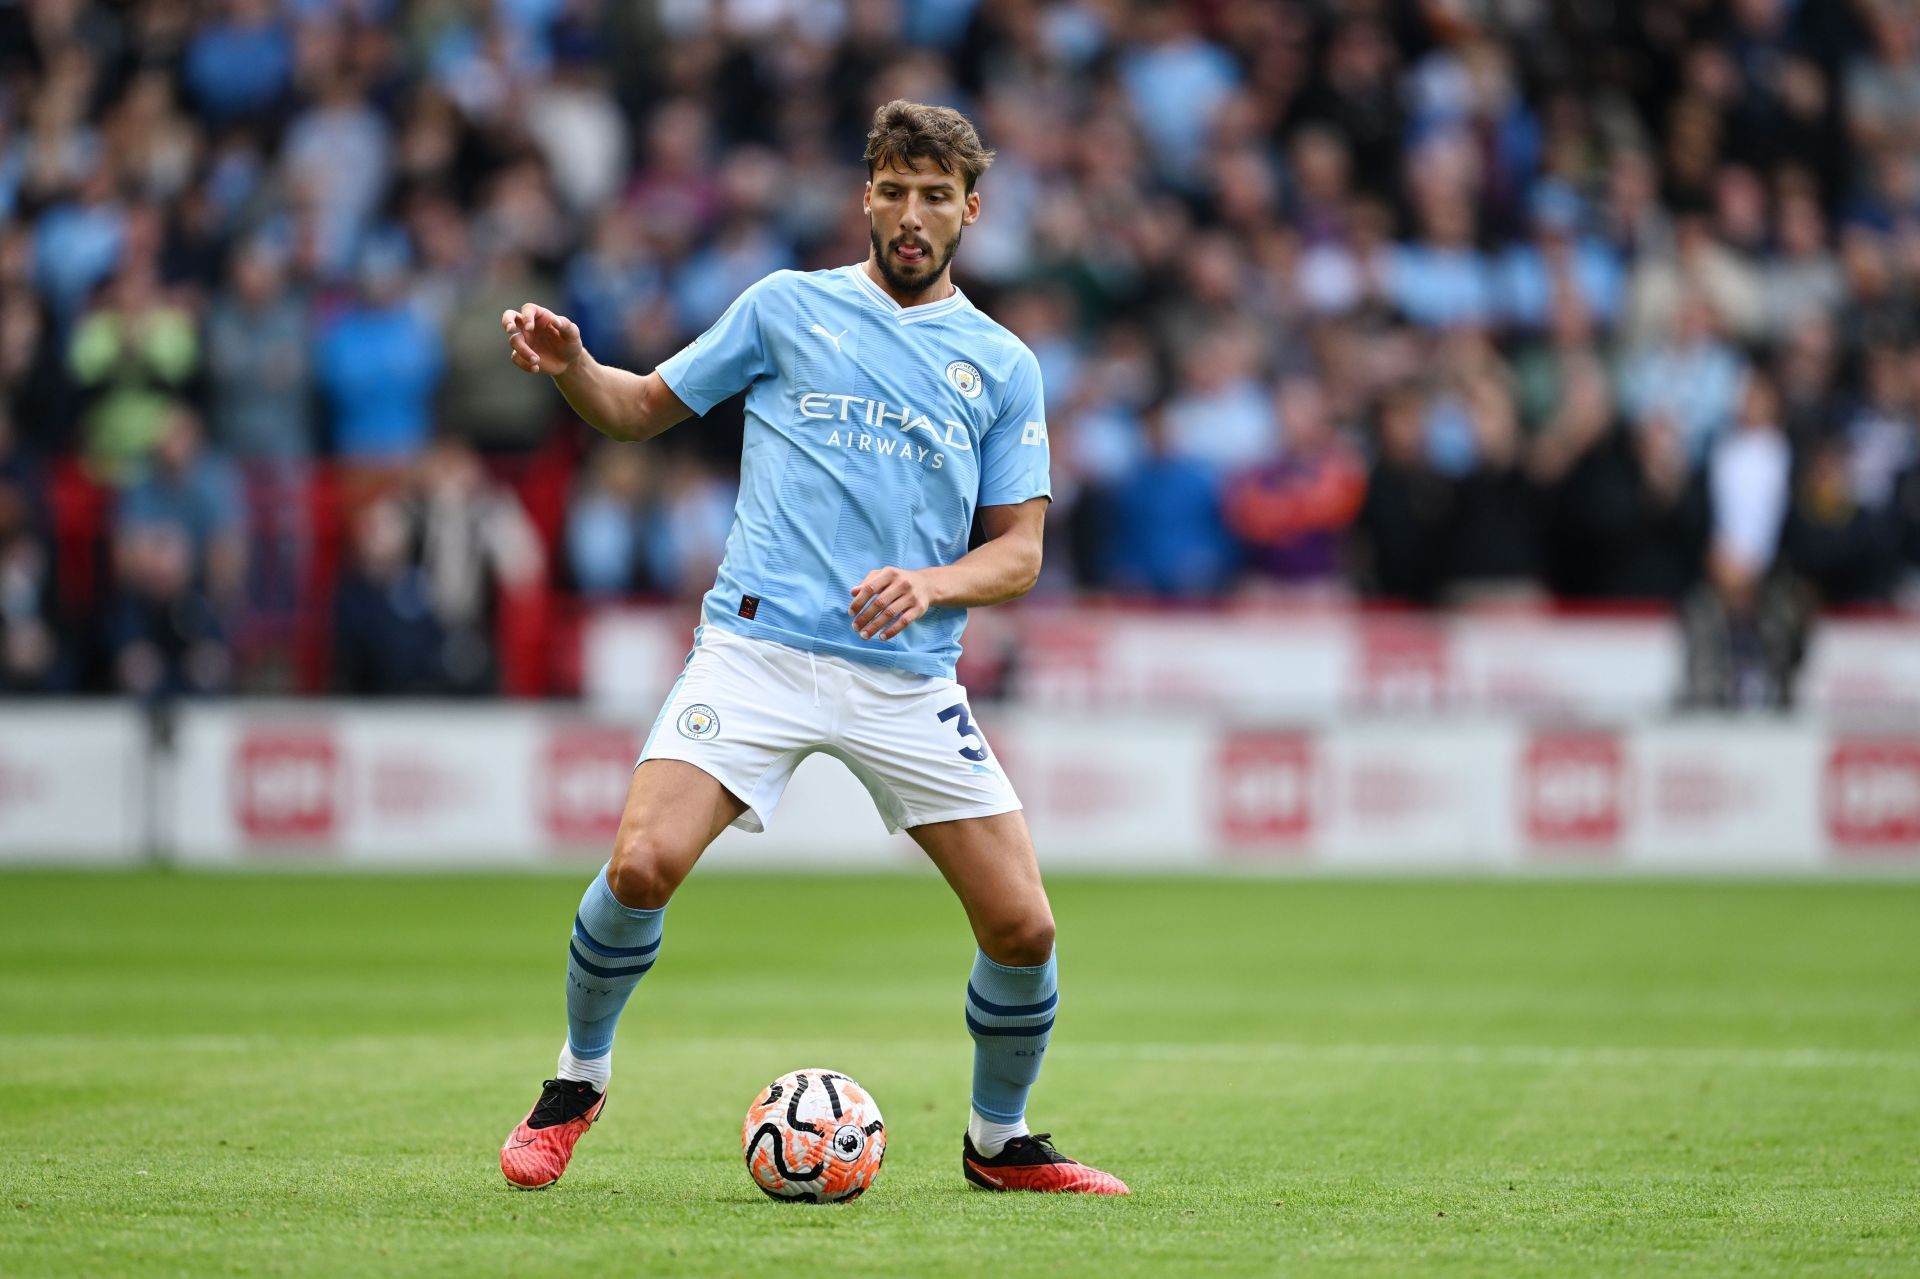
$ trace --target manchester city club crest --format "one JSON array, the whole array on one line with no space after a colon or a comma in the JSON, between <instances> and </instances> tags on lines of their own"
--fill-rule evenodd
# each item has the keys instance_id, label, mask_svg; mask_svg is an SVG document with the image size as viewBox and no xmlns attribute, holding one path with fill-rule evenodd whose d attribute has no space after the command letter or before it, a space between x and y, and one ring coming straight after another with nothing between
<instances>
[{"instance_id":1,"label":"manchester city club crest","mask_svg":"<svg viewBox=\"0 0 1920 1279\"><path fill-rule=\"evenodd\" d=\"M966 398L970 400L978 398L983 391L983 380L977 368L967 361L954 361L947 366L946 375L951 384Z\"/></svg>"},{"instance_id":2,"label":"manchester city club crest","mask_svg":"<svg viewBox=\"0 0 1920 1279\"><path fill-rule=\"evenodd\" d=\"M685 737L695 740L706 740L716 737L720 730L720 722L717 715L711 707L704 704L696 704L683 711L677 721L678 731Z\"/></svg>"}]
</instances>

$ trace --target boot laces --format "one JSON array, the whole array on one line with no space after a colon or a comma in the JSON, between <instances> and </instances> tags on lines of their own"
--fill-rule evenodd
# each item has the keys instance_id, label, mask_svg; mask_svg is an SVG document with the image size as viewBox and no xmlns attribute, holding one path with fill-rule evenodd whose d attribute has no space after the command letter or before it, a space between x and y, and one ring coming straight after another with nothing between
<instances>
[{"instance_id":1,"label":"boot laces","mask_svg":"<svg viewBox=\"0 0 1920 1279\"><path fill-rule=\"evenodd\" d=\"M542 1095L528 1119L528 1128L540 1129L572 1121L585 1114L599 1100L600 1094L584 1081L550 1079L544 1082Z\"/></svg>"}]
</instances>

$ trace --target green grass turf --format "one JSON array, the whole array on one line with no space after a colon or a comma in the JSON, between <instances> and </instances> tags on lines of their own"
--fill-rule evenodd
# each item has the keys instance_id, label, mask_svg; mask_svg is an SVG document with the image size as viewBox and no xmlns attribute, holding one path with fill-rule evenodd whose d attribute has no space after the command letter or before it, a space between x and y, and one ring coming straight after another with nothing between
<instances>
[{"instance_id":1,"label":"green grass turf","mask_svg":"<svg viewBox=\"0 0 1920 1279\"><path fill-rule=\"evenodd\" d=\"M959 999L971 950L960 913L935 879L697 875L672 910L663 958L627 1014L610 1108L560 1187L536 1195L507 1190L495 1167L497 1144L530 1102L560 1040L563 939L585 872L546 877L457 877L0 875L0 1274L808 1275L1559 1274L1896 1274L1920 1270L1920 885L1059 879L1064 1003L1032 1117L1075 1153L1131 1180L1130 1200L993 1196L967 1190L956 1167L969 1064ZM849 1206L781 1206L760 1197L739 1162L738 1121L758 1085L789 1068L845 1070L873 1090L889 1121L889 1160L872 1194Z\"/></svg>"}]
</instances>

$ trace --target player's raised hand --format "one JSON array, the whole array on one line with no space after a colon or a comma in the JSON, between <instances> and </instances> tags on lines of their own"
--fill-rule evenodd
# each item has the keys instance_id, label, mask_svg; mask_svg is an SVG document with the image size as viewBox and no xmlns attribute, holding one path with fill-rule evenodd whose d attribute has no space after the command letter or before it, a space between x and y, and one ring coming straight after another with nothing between
<instances>
[{"instance_id":1,"label":"player's raised hand","mask_svg":"<svg viewBox=\"0 0 1920 1279\"><path fill-rule=\"evenodd\" d=\"M899 634L905 627L925 614L932 605L932 590L924 572L887 567L871 571L852 591L851 615L853 628L865 639L890 640Z\"/></svg>"},{"instance_id":2,"label":"player's raised hand","mask_svg":"<svg viewBox=\"0 0 1920 1279\"><path fill-rule=\"evenodd\" d=\"M528 303L517 310L503 311L502 324L508 336L512 361L523 370L557 376L564 373L582 354L583 348L578 327L573 321L536 304Z\"/></svg>"}]
</instances>

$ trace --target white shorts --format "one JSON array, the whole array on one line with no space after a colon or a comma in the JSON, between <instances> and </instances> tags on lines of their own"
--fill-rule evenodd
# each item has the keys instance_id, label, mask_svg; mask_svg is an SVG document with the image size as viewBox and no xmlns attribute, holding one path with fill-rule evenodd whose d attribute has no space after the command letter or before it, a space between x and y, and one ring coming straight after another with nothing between
<instances>
[{"instance_id":1,"label":"white shorts","mask_svg":"<svg viewBox=\"0 0 1920 1279\"><path fill-rule=\"evenodd\" d=\"M817 751L840 759L866 787L890 832L936 822L994 815L1022 807L970 710L965 688L954 680L859 664L702 626L692 654L652 728L640 759L685 760L710 774L747 807L733 825L751 832L763 831L798 763Z\"/></svg>"}]
</instances>

